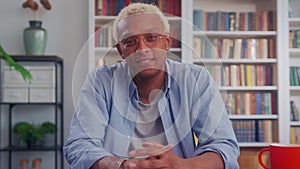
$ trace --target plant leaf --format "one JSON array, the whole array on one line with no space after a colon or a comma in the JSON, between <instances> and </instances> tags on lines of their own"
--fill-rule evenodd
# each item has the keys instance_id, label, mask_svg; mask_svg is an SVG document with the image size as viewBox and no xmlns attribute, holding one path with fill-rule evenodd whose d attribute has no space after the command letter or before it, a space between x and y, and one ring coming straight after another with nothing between
<instances>
[{"instance_id":1,"label":"plant leaf","mask_svg":"<svg viewBox=\"0 0 300 169\"><path fill-rule=\"evenodd\" d=\"M27 81L31 82L32 80L32 76L30 72L25 68L21 65L16 62L15 61L10 55L8 55L2 47L0 44L0 57L4 59L9 67L12 68L13 68L20 73L25 81Z\"/></svg>"}]
</instances>

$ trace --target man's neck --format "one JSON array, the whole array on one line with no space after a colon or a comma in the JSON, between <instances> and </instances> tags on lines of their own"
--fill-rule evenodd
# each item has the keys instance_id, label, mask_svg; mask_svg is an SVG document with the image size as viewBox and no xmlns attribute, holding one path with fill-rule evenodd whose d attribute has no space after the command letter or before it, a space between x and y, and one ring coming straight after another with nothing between
<instances>
[{"instance_id":1,"label":"man's neck","mask_svg":"<svg viewBox=\"0 0 300 169\"><path fill-rule=\"evenodd\" d=\"M164 71L160 71L157 75L157 76L150 78L145 78L135 77L134 80L138 90L139 96L143 103L150 103L150 94L151 94L151 97L155 97L157 95L155 93L151 93L151 92L155 91L162 90L164 86L165 78L166 73Z\"/></svg>"}]
</instances>

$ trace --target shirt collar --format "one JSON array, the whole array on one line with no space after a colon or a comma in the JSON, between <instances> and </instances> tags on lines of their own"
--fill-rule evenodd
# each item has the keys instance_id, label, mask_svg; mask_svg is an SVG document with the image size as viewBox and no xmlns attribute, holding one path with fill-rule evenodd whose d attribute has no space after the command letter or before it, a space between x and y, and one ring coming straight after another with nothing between
<instances>
[{"instance_id":1,"label":"shirt collar","mask_svg":"<svg viewBox=\"0 0 300 169\"><path fill-rule=\"evenodd\" d=\"M128 76L130 80L129 81L130 85L129 83L129 99L133 97L137 97L138 98L137 94L138 94L136 85L135 84L132 79L132 75L128 66L126 62L125 65L126 63L127 75ZM166 59L166 67L167 75L165 79L165 84L168 84L166 85L165 86L165 90L164 88L167 97L168 97L168 93L171 85L171 79L170 75L173 74L169 71L171 71L171 66L170 62L172 62L168 59Z\"/></svg>"}]
</instances>

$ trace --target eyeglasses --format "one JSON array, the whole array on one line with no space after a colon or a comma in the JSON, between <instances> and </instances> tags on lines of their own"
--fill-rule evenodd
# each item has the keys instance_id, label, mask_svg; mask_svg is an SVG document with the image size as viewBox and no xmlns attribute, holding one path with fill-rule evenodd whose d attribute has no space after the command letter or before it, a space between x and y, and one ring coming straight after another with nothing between
<instances>
[{"instance_id":1,"label":"eyeglasses","mask_svg":"<svg viewBox=\"0 0 300 169\"><path fill-rule=\"evenodd\" d=\"M152 47L156 46L161 38L163 37L163 35L156 33L144 33L146 34L141 34L128 37L122 40L120 43L126 49L136 49L138 45L139 41L140 38L137 37L141 37L141 38L146 45L151 48Z\"/></svg>"}]
</instances>

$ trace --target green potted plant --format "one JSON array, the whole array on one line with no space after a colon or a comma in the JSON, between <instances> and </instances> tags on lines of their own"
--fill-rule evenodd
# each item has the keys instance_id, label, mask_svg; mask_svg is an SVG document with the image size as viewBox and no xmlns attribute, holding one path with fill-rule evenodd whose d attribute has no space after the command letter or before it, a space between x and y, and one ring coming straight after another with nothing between
<instances>
[{"instance_id":1,"label":"green potted plant","mask_svg":"<svg viewBox=\"0 0 300 169\"><path fill-rule=\"evenodd\" d=\"M13 128L13 131L16 135L20 142L20 146L24 146L31 147L36 146L44 140L44 134L42 129L41 126L28 123L29 122L19 122L15 124Z\"/></svg>"},{"instance_id":2,"label":"green potted plant","mask_svg":"<svg viewBox=\"0 0 300 169\"><path fill-rule=\"evenodd\" d=\"M48 147L53 146L54 146L55 137L56 129L56 125L53 123L48 121L41 124L41 126L42 132L43 130L44 138L43 145Z\"/></svg>"},{"instance_id":3,"label":"green potted plant","mask_svg":"<svg viewBox=\"0 0 300 169\"><path fill-rule=\"evenodd\" d=\"M26 122L19 122L14 125L13 129L14 135L15 133L20 142L20 146L25 146L29 137L29 133L28 131L32 130L32 125L30 123Z\"/></svg>"},{"instance_id":4,"label":"green potted plant","mask_svg":"<svg viewBox=\"0 0 300 169\"><path fill-rule=\"evenodd\" d=\"M28 147L40 146L44 140L44 134L41 126L39 125L33 125L32 123L32 130L29 131L29 139L27 141Z\"/></svg>"},{"instance_id":5,"label":"green potted plant","mask_svg":"<svg viewBox=\"0 0 300 169\"><path fill-rule=\"evenodd\" d=\"M16 62L15 61L11 56L7 54L7 53L0 44L0 59L4 59L9 67L12 68L13 68L22 75L23 79L27 81L31 81L32 79L31 73L21 65Z\"/></svg>"}]
</instances>

